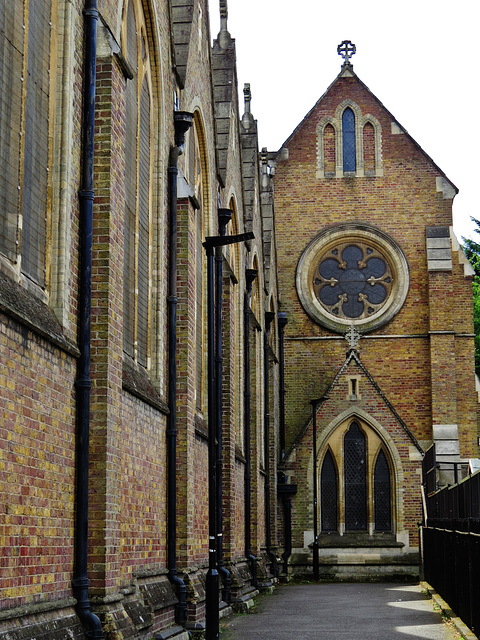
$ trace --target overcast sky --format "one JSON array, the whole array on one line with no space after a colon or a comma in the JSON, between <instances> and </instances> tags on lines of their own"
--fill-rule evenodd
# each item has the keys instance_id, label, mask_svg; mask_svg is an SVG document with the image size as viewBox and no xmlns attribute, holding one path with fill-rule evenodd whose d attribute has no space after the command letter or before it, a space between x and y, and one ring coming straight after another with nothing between
<instances>
[{"instance_id":1,"label":"overcast sky","mask_svg":"<svg viewBox=\"0 0 480 640\"><path fill-rule=\"evenodd\" d=\"M344 40L351 40L356 46L356 53L352 60L354 71L440 168L459 190L453 205L454 229L457 236L478 236L470 217L480 218L479 198L476 192L480 178L477 166L480 162L479 91L477 77L479 52L480 0L404 0L395 4L376 0L228 0L228 28L236 43L239 92L242 100L244 82L250 82L252 95L251 111L258 122L260 147L277 150L338 75L342 62L336 47ZM219 0L210 0L211 33L214 39L219 31Z\"/></svg>"}]
</instances>

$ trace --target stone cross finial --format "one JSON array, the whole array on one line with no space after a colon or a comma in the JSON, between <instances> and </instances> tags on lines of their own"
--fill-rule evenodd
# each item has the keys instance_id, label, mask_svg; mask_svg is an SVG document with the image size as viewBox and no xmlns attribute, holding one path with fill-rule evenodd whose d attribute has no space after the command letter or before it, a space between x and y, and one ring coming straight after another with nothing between
<instances>
[{"instance_id":1,"label":"stone cross finial","mask_svg":"<svg viewBox=\"0 0 480 640\"><path fill-rule=\"evenodd\" d=\"M354 326L353 324L352 324L347 331L345 335L345 339L346 339L351 349L355 349L361 337L361 335L358 331Z\"/></svg>"},{"instance_id":2,"label":"stone cross finial","mask_svg":"<svg viewBox=\"0 0 480 640\"><path fill-rule=\"evenodd\" d=\"M343 57L344 61L344 66L351 66L350 58L356 53L356 46L352 42L348 40L344 40L337 48L337 53Z\"/></svg>"}]
</instances>

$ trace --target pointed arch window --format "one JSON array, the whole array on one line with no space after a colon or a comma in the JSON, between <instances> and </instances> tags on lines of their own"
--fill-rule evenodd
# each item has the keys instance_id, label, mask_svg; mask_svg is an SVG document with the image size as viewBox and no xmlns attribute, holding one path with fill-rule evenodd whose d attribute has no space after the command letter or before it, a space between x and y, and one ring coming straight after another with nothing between
<instances>
[{"instance_id":1,"label":"pointed arch window","mask_svg":"<svg viewBox=\"0 0 480 640\"><path fill-rule=\"evenodd\" d=\"M317 177L327 179L345 177L383 177L382 144L382 129L379 121L371 113L362 114L360 107L351 100L347 98L337 106L334 114L330 114L321 119L317 126Z\"/></svg>"},{"instance_id":2,"label":"pointed arch window","mask_svg":"<svg viewBox=\"0 0 480 640\"><path fill-rule=\"evenodd\" d=\"M335 130L332 124L328 124L324 130L324 171L331 175L335 172L336 168L335 146L336 142L335 135Z\"/></svg>"},{"instance_id":3,"label":"pointed arch window","mask_svg":"<svg viewBox=\"0 0 480 640\"><path fill-rule=\"evenodd\" d=\"M355 115L352 109L348 107L344 111L342 117L342 130L343 152L343 172L356 172L356 144L355 121Z\"/></svg>"},{"instance_id":4,"label":"pointed arch window","mask_svg":"<svg viewBox=\"0 0 480 640\"><path fill-rule=\"evenodd\" d=\"M375 531L390 531L392 527L391 502L391 488L390 471L387 459L382 448L377 457L374 472L374 513Z\"/></svg>"},{"instance_id":5,"label":"pointed arch window","mask_svg":"<svg viewBox=\"0 0 480 640\"><path fill-rule=\"evenodd\" d=\"M260 288L259 277L258 274L253 283L252 287L251 306L251 310L256 319L260 321L260 307L259 309L260 301ZM257 256L255 256L253 262L253 268L259 275L259 269Z\"/></svg>"},{"instance_id":6,"label":"pointed arch window","mask_svg":"<svg viewBox=\"0 0 480 640\"><path fill-rule=\"evenodd\" d=\"M188 157L188 179L190 184L194 189L195 215L195 279L194 283L195 297L195 387L196 409L202 413L206 403L205 394L206 390L204 378L206 367L205 331L206 323L206 289L204 285L206 278L206 261L205 252L202 245L205 235L205 204L206 190L205 186L206 166L204 151L204 145L203 130L199 113L195 112L193 125L189 132Z\"/></svg>"},{"instance_id":7,"label":"pointed arch window","mask_svg":"<svg viewBox=\"0 0 480 640\"><path fill-rule=\"evenodd\" d=\"M241 289L238 284L238 280L240 276L241 248L236 244L232 244L226 246L231 273L231 280L233 288L231 322L234 326L233 341L233 348L234 358L233 363L235 379L240 381L243 369L243 362L241 356L241 325L238 314L241 307ZM237 384L233 384L233 395L235 422L235 441L240 450L243 450L243 440L244 432L242 426L242 414L243 406L241 390ZM227 235L236 235L239 233L237 209L235 199L232 197L228 206L232 212L232 216L231 220L227 226Z\"/></svg>"},{"instance_id":8,"label":"pointed arch window","mask_svg":"<svg viewBox=\"0 0 480 640\"><path fill-rule=\"evenodd\" d=\"M365 436L357 422L353 422L345 436L344 441L344 474L345 496L345 525L347 531L361 531L367 529L367 508L366 441Z\"/></svg>"},{"instance_id":9,"label":"pointed arch window","mask_svg":"<svg viewBox=\"0 0 480 640\"><path fill-rule=\"evenodd\" d=\"M321 491L321 527L322 531L329 532L337 531L338 527L338 493L337 470L331 451L329 449L326 454L322 465L320 485Z\"/></svg>"},{"instance_id":10,"label":"pointed arch window","mask_svg":"<svg viewBox=\"0 0 480 640\"><path fill-rule=\"evenodd\" d=\"M363 532L368 534L393 532L395 528L394 486L394 476L391 458L385 445L378 433L359 420L353 419L346 423L332 434L327 444L323 460L318 470L320 493L319 513L322 532L354 533L359 535Z\"/></svg>"},{"instance_id":11,"label":"pointed arch window","mask_svg":"<svg viewBox=\"0 0 480 640\"><path fill-rule=\"evenodd\" d=\"M123 340L125 353L137 361L140 365L147 367L149 351L150 226L151 222L151 155L152 123L151 71L145 19L141 0L129 0L126 9L123 28L124 38L124 48L127 60L134 72L134 78L127 81L126 92L125 136L125 215L124 238L124 324Z\"/></svg>"},{"instance_id":12,"label":"pointed arch window","mask_svg":"<svg viewBox=\"0 0 480 640\"><path fill-rule=\"evenodd\" d=\"M367 122L363 129L363 144L364 166L365 175L373 175L376 169L375 146L375 131L371 122Z\"/></svg>"},{"instance_id":13,"label":"pointed arch window","mask_svg":"<svg viewBox=\"0 0 480 640\"><path fill-rule=\"evenodd\" d=\"M52 4L46 5L39 0L30 0L28 10L24 16L24 3L0 2L0 63L3 71L0 80L0 156L2 160L2 169L0 173L0 252L11 262L19 264L21 272L39 287L44 288L46 284L46 258L47 226L49 214L49 168L51 153L51 129L50 108L52 88L51 81L54 76L51 55L54 50L52 43Z\"/></svg>"}]
</instances>

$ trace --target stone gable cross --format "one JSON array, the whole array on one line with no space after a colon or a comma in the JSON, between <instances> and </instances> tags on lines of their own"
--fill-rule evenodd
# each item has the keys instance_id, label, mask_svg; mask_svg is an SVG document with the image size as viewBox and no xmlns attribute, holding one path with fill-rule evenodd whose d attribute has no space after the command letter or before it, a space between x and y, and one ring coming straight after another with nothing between
<instances>
[{"instance_id":1,"label":"stone gable cross","mask_svg":"<svg viewBox=\"0 0 480 640\"><path fill-rule=\"evenodd\" d=\"M338 44L337 51L338 55L341 55L344 60L344 65L351 65L350 59L356 52L356 46L352 42L348 40L344 40L339 46Z\"/></svg>"}]
</instances>

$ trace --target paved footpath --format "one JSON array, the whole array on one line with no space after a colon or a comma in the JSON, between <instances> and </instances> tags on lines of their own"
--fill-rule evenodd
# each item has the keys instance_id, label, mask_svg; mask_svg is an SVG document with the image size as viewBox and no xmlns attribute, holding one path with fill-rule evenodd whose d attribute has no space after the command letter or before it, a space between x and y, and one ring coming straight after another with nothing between
<instances>
[{"instance_id":1,"label":"paved footpath","mask_svg":"<svg viewBox=\"0 0 480 640\"><path fill-rule=\"evenodd\" d=\"M463 637L450 624L446 624L430 598L422 592L420 585L387 584L322 583L315 584L288 585L277 588L274 594L260 597L253 613L233 617L221 622L221 640L411 640L415 638L425 640L459 640Z\"/></svg>"}]
</instances>

